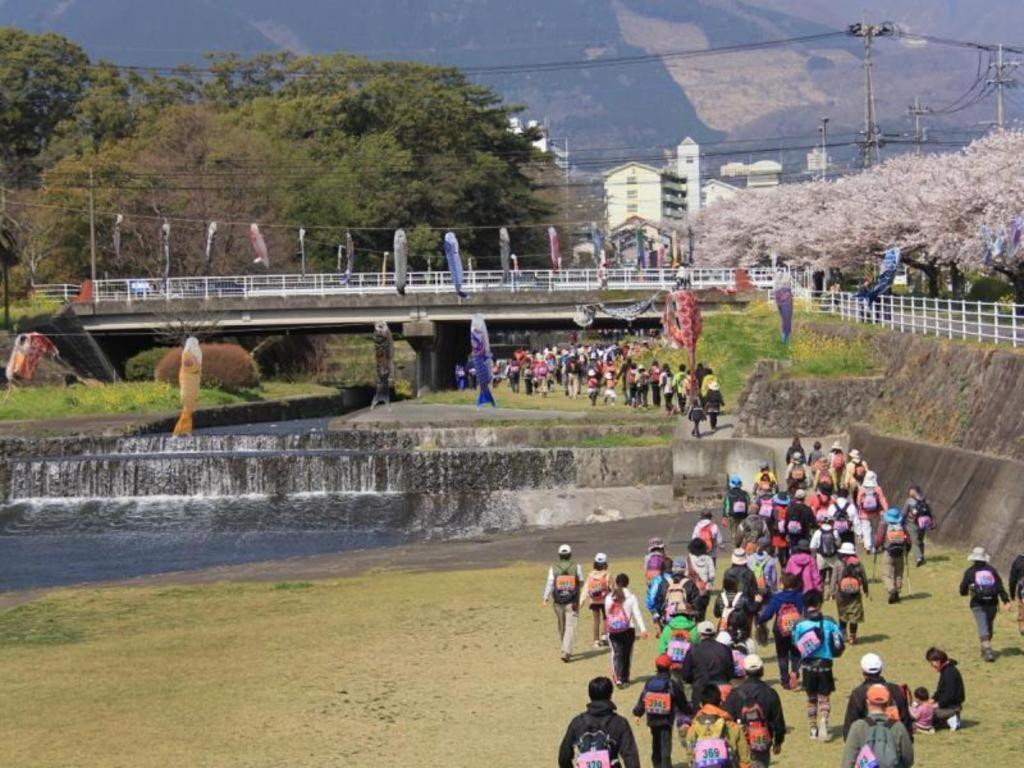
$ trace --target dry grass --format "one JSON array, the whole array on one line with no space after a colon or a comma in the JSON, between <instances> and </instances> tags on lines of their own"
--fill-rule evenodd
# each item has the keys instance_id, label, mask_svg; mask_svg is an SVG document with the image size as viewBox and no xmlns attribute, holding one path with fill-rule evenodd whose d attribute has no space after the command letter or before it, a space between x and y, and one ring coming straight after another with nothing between
<instances>
[{"instance_id":1,"label":"dry grass","mask_svg":"<svg viewBox=\"0 0 1024 768\"><path fill-rule=\"evenodd\" d=\"M566 666L559 661L551 611L540 606L543 565L518 565L484 572L390 573L326 582L65 590L0 615L0 735L6 768L53 766L380 766L384 765L471 766L485 759L497 767L551 765L567 719L584 705L586 680L608 670L607 656L598 653ZM1005 613L1000 616L995 646L1005 654L992 666L978 661L972 620L963 600L953 595L963 561L959 553L912 574L915 598L895 607L872 601L862 635L870 641L839 661L839 688L844 693L857 681L859 654L876 650L886 659L891 679L932 687L936 678L921 656L928 644L939 643L960 659L968 687L967 730L919 738L919 766L959 768L968 754L972 763L1002 765L1019 740L1020 640ZM807 742L800 696L786 693L783 701L794 731L779 763L794 768L839 764L840 745ZM637 673L646 674L655 653L653 640L638 644ZM615 694L621 708L631 707L639 689ZM649 741L646 728L638 728L646 766ZM846 706L837 701L837 722Z\"/></svg>"}]
</instances>

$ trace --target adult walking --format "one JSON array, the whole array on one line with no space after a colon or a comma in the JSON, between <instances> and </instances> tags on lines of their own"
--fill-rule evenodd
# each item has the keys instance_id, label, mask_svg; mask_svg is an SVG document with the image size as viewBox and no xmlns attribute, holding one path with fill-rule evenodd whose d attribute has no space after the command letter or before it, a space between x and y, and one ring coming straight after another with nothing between
<instances>
[{"instance_id":1,"label":"adult walking","mask_svg":"<svg viewBox=\"0 0 1024 768\"><path fill-rule=\"evenodd\" d=\"M641 717L646 716L647 725L651 732L652 752L652 765L656 768L672 768L672 737L675 724L678 718L687 718L692 714L692 710L681 689L672 679L670 675L672 661L665 653L655 659L656 674L646 682L633 709L637 724L641 723Z\"/></svg>"},{"instance_id":2,"label":"adult walking","mask_svg":"<svg viewBox=\"0 0 1024 768\"><path fill-rule=\"evenodd\" d=\"M857 555L855 545L851 542L846 542L841 545L838 553L841 565L835 569L832 584L832 591L836 600L839 624L849 645L856 645L859 626L865 619L863 598L869 595L869 587L867 573Z\"/></svg>"},{"instance_id":3,"label":"adult walking","mask_svg":"<svg viewBox=\"0 0 1024 768\"><path fill-rule=\"evenodd\" d=\"M831 708L830 698L835 689L833 670L834 659L843 653L845 646L842 631L834 619L822 615L820 593L807 595L804 619L797 625L793 633L793 643L800 653L801 659L803 688L806 695L810 738L830 742L829 720Z\"/></svg>"},{"instance_id":4,"label":"adult walking","mask_svg":"<svg viewBox=\"0 0 1024 768\"><path fill-rule=\"evenodd\" d=\"M929 503L920 487L915 485L909 488L908 497L904 505L904 515L911 538L914 552L916 568L922 566L925 562L925 542L928 532L936 527L934 516Z\"/></svg>"},{"instance_id":5,"label":"adult walking","mask_svg":"<svg viewBox=\"0 0 1024 768\"><path fill-rule=\"evenodd\" d=\"M906 528L901 510L894 507L885 512L883 525L879 526L874 543L876 552L881 551L883 555L883 564L882 579L889 596L887 601L891 604L899 603L906 563L906 556L910 547L910 535Z\"/></svg>"},{"instance_id":6,"label":"adult walking","mask_svg":"<svg viewBox=\"0 0 1024 768\"><path fill-rule=\"evenodd\" d=\"M708 684L701 692L700 699L701 705L685 735L684 741L689 757L687 764L697 768L750 768L750 750L742 729L722 707L721 691L717 686Z\"/></svg>"},{"instance_id":7,"label":"adult walking","mask_svg":"<svg viewBox=\"0 0 1024 768\"><path fill-rule=\"evenodd\" d=\"M793 631L803 616L804 606L801 578L794 574L783 574L782 579L782 590L773 594L758 617L758 624L762 626L774 618L773 632L782 687L787 690L795 689L798 685L800 664L800 658L792 644Z\"/></svg>"},{"instance_id":8,"label":"adult walking","mask_svg":"<svg viewBox=\"0 0 1024 768\"><path fill-rule=\"evenodd\" d=\"M621 573L615 577L615 587L605 600L606 627L610 649L614 682L621 687L625 686L630 680L632 654L638 630L642 638L646 639L648 635L636 596L628 589L629 581L628 575Z\"/></svg>"},{"instance_id":9,"label":"adult walking","mask_svg":"<svg viewBox=\"0 0 1024 768\"><path fill-rule=\"evenodd\" d=\"M793 547L793 553L787 562L784 573L798 576L801 581L801 589L806 600L812 593L823 594L823 583L816 557L810 553L810 542L805 538L800 538Z\"/></svg>"},{"instance_id":10,"label":"adult walking","mask_svg":"<svg viewBox=\"0 0 1024 768\"><path fill-rule=\"evenodd\" d=\"M912 768L914 761L914 751L909 729L901 722L890 720L886 711L893 701L888 687L877 684L869 687L865 695L867 711L864 717L853 723L846 737L841 768L851 768L863 766L867 768Z\"/></svg>"},{"instance_id":11,"label":"adult walking","mask_svg":"<svg viewBox=\"0 0 1024 768\"><path fill-rule=\"evenodd\" d=\"M1018 607L1018 627L1020 635L1024 635L1024 552L1016 557L1012 564L1009 579L1009 594L1017 601Z\"/></svg>"},{"instance_id":12,"label":"adult walking","mask_svg":"<svg viewBox=\"0 0 1024 768\"><path fill-rule=\"evenodd\" d=\"M571 721L561 743L558 754L558 768L574 768L593 765L626 768L640 768L639 752L630 726L627 720L616 713L616 706L612 703L613 685L608 677L598 677L591 680L588 687L589 701L585 711Z\"/></svg>"},{"instance_id":13,"label":"adult walking","mask_svg":"<svg viewBox=\"0 0 1024 768\"><path fill-rule=\"evenodd\" d=\"M932 646L926 651L925 659L939 675L939 680L932 698L936 706L933 716L933 724L936 729L947 728L957 731L961 726L960 717L966 697L964 682L956 660L952 659L942 650Z\"/></svg>"},{"instance_id":14,"label":"adult walking","mask_svg":"<svg viewBox=\"0 0 1024 768\"><path fill-rule=\"evenodd\" d=\"M1005 605L1010 603L1009 596L997 571L990 563L990 557L983 547L974 547L967 558L971 564L964 573L959 590L961 596L970 595L970 608L976 623L981 647L981 656L987 662L994 662L995 658L991 643L994 632L994 622L998 609L1000 599Z\"/></svg>"},{"instance_id":15,"label":"adult walking","mask_svg":"<svg viewBox=\"0 0 1024 768\"><path fill-rule=\"evenodd\" d=\"M692 686L692 705L695 710L701 705L701 694L709 684L719 686L726 685L733 678L734 662L731 649L723 644L714 641L716 634L715 625L709 621L702 621L697 628L699 641L687 653L680 669L679 676L684 682Z\"/></svg>"},{"instance_id":16,"label":"adult walking","mask_svg":"<svg viewBox=\"0 0 1024 768\"><path fill-rule=\"evenodd\" d=\"M778 693L763 681L765 663L758 654L749 654L744 660L745 681L730 692L723 707L743 729L751 754L751 765L755 768L768 768L772 754L777 756L781 753L786 733L786 724L781 700Z\"/></svg>"},{"instance_id":17,"label":"adult walking","mask_svg":"<svg viewBox=\"0 0 1024 768\"><path fill-rule=\"evenodd\" d=\"M751 503L750 496L742 486L742 477L734 474L729 477L729 487L723 500L722 511L722 519L723 527L731 528L733 536L733 547L737 548L742 546L743 531L741 529L741 523L751 514Z\"/></svg>"},{"instance_id":18,"label":"adult walking","mask_svg":"<svg viewBox=\"0 0 1024 768\"><path fill-rule=\"evenodd\" d=\"M558 550L558 561L549 568L543 595L543 604L553 603L559 637L561 642L561 659L567 663L571 660L578 621L581 591L584 580L581 566L572 560L572 551L570 545L562 544Z\"/></svg>"},{"instance_id":19,"label":"adult walking","mask_svg":"<svg viewBox=\"0 0 1024 768\"><path fill-rule=\"evenodd\" d=\"M599 648L606 643L605 624L605 600L611 589L611 581L608 569L607 554L599 552L595 556L593 563L593 569L587 577L585 585L581 604L588 604L592 617L594 648Z\"/></svg>"},{"instance_id":20,"label":"adult walking","mask_svg":"<svg viewBox=\"0 0 1024 768\"><path fill-rule=\"evenodd\" d=\"M858 532L864 547L870 553L877 551L875 545L875 528L881 512L889 507L883 490L880 486L875 472L869 471L860 487L851 496L856 500Z\"/></svg>"},{"instance_id":21,"label":"adult walking","mask_svg":"<svg viewBox=\"0 0 1024 768\"><path fill-rule=\"evenodd\" d=\"M888 689L890 694L889 705L896 708L899 720L910 734L914 722L909 711L909 706L900 686L887 682L882 674L884 667L883 659L875 653L868 653L861 658L860 665L864 680L851 691L847 704L843 730L844 739L848 738L850 730L854 723L868 716L867 692L872 686L881 685Z\"/></svg>"}]
</instances>

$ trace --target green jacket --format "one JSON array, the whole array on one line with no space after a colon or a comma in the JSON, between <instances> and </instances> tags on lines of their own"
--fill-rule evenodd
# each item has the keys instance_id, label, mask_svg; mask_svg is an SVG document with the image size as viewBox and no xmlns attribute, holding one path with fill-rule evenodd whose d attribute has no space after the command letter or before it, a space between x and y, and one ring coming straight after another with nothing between
<instances>
[{"instance_id":1,"label":"green jacket","mask_svg":"<svg viewBox=\"0 0 1024 768\"><path fill-rule=\"evenodd\" d=\"M851 726L847 736L844 748L842 763L842 768L854 768L857 756L863 746L867 741L869 732L874 722L886 722L887 716L883 714L869 714L868 718L857 720ZM891 726L891 730L899 757L899 768L911 768L914 763L914 749L912 739L903 723L896 721Z\"/></svg>"},{"instance_id":2,"label":"green jacket","mask_svg":"<svg viewBox=\"0 0 1024 768\"><path fill-rule=\"evenodd\" d=\"M662 654L666 653L674 630L679 630L690 631L692 636L691 644L695 644L700 641L696 631L696 622L690 617L683 615L677 615L672 618L664 628L660 637L659 644L659 653Z\"/></svg>"}]
</instances>

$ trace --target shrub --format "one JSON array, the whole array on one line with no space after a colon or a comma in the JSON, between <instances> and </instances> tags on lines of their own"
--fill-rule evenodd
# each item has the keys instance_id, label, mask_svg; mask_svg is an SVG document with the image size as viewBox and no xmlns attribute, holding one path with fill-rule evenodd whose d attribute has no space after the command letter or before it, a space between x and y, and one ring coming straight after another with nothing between
<instances>
[{"instance_id":1,"label":"shrub","mask_svg":"<svg viewBox=\"0 0 1024 768\"><path fill-rule=\"evenodd\" d=\"M982 276L973 281L966 298L970 301L991 302L999 302L1005 294L1012 293L1012 287L1007 281L997 278L989 276Z\"/></svg>"},{"instance_id":2,"label":"shrub","mask_svg":"<svg viewBox=\"0 0 1024 768\"><path fill-rule=\"evenodd\" d=\"M202 344L203 361L201 385L205 387L214 387L232 391L258 386L259 380L257 368L250 355L238 344ZM176 384L181 360L182 348L175 348L168 351L156 367L156 380Z\"/></svg>"},{"instance_id":3,"label":"shrub","mask_svg":"<svg viewBox=\"0 0 1024 768\"><path fill-rule=\"evenodd\" d=\"M169 350L165 347L155 347L145 350L129 358L125 365L125 378L130 381L151 381L155 379L157 366Z\"/></svg>"}]
</instances>

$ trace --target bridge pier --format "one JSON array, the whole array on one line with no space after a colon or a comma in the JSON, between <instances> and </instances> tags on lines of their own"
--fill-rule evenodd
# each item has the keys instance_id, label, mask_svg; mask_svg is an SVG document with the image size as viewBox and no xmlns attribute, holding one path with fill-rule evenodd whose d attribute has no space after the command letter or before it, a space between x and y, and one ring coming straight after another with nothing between
<instances>
[{"instance_id":1,"label":"bridge pier","mask_svg":"<svg viewBox=\"0 0 1024 768\"><path fill-rule=\"evenodd\" d=\"M401 333L416 353L416 396L451 388L454 382L454 367L458 361L465 361L469 353L469 323L442 323L429 320L419 320L402 323Z\"/></svg>"}]
</instances>

